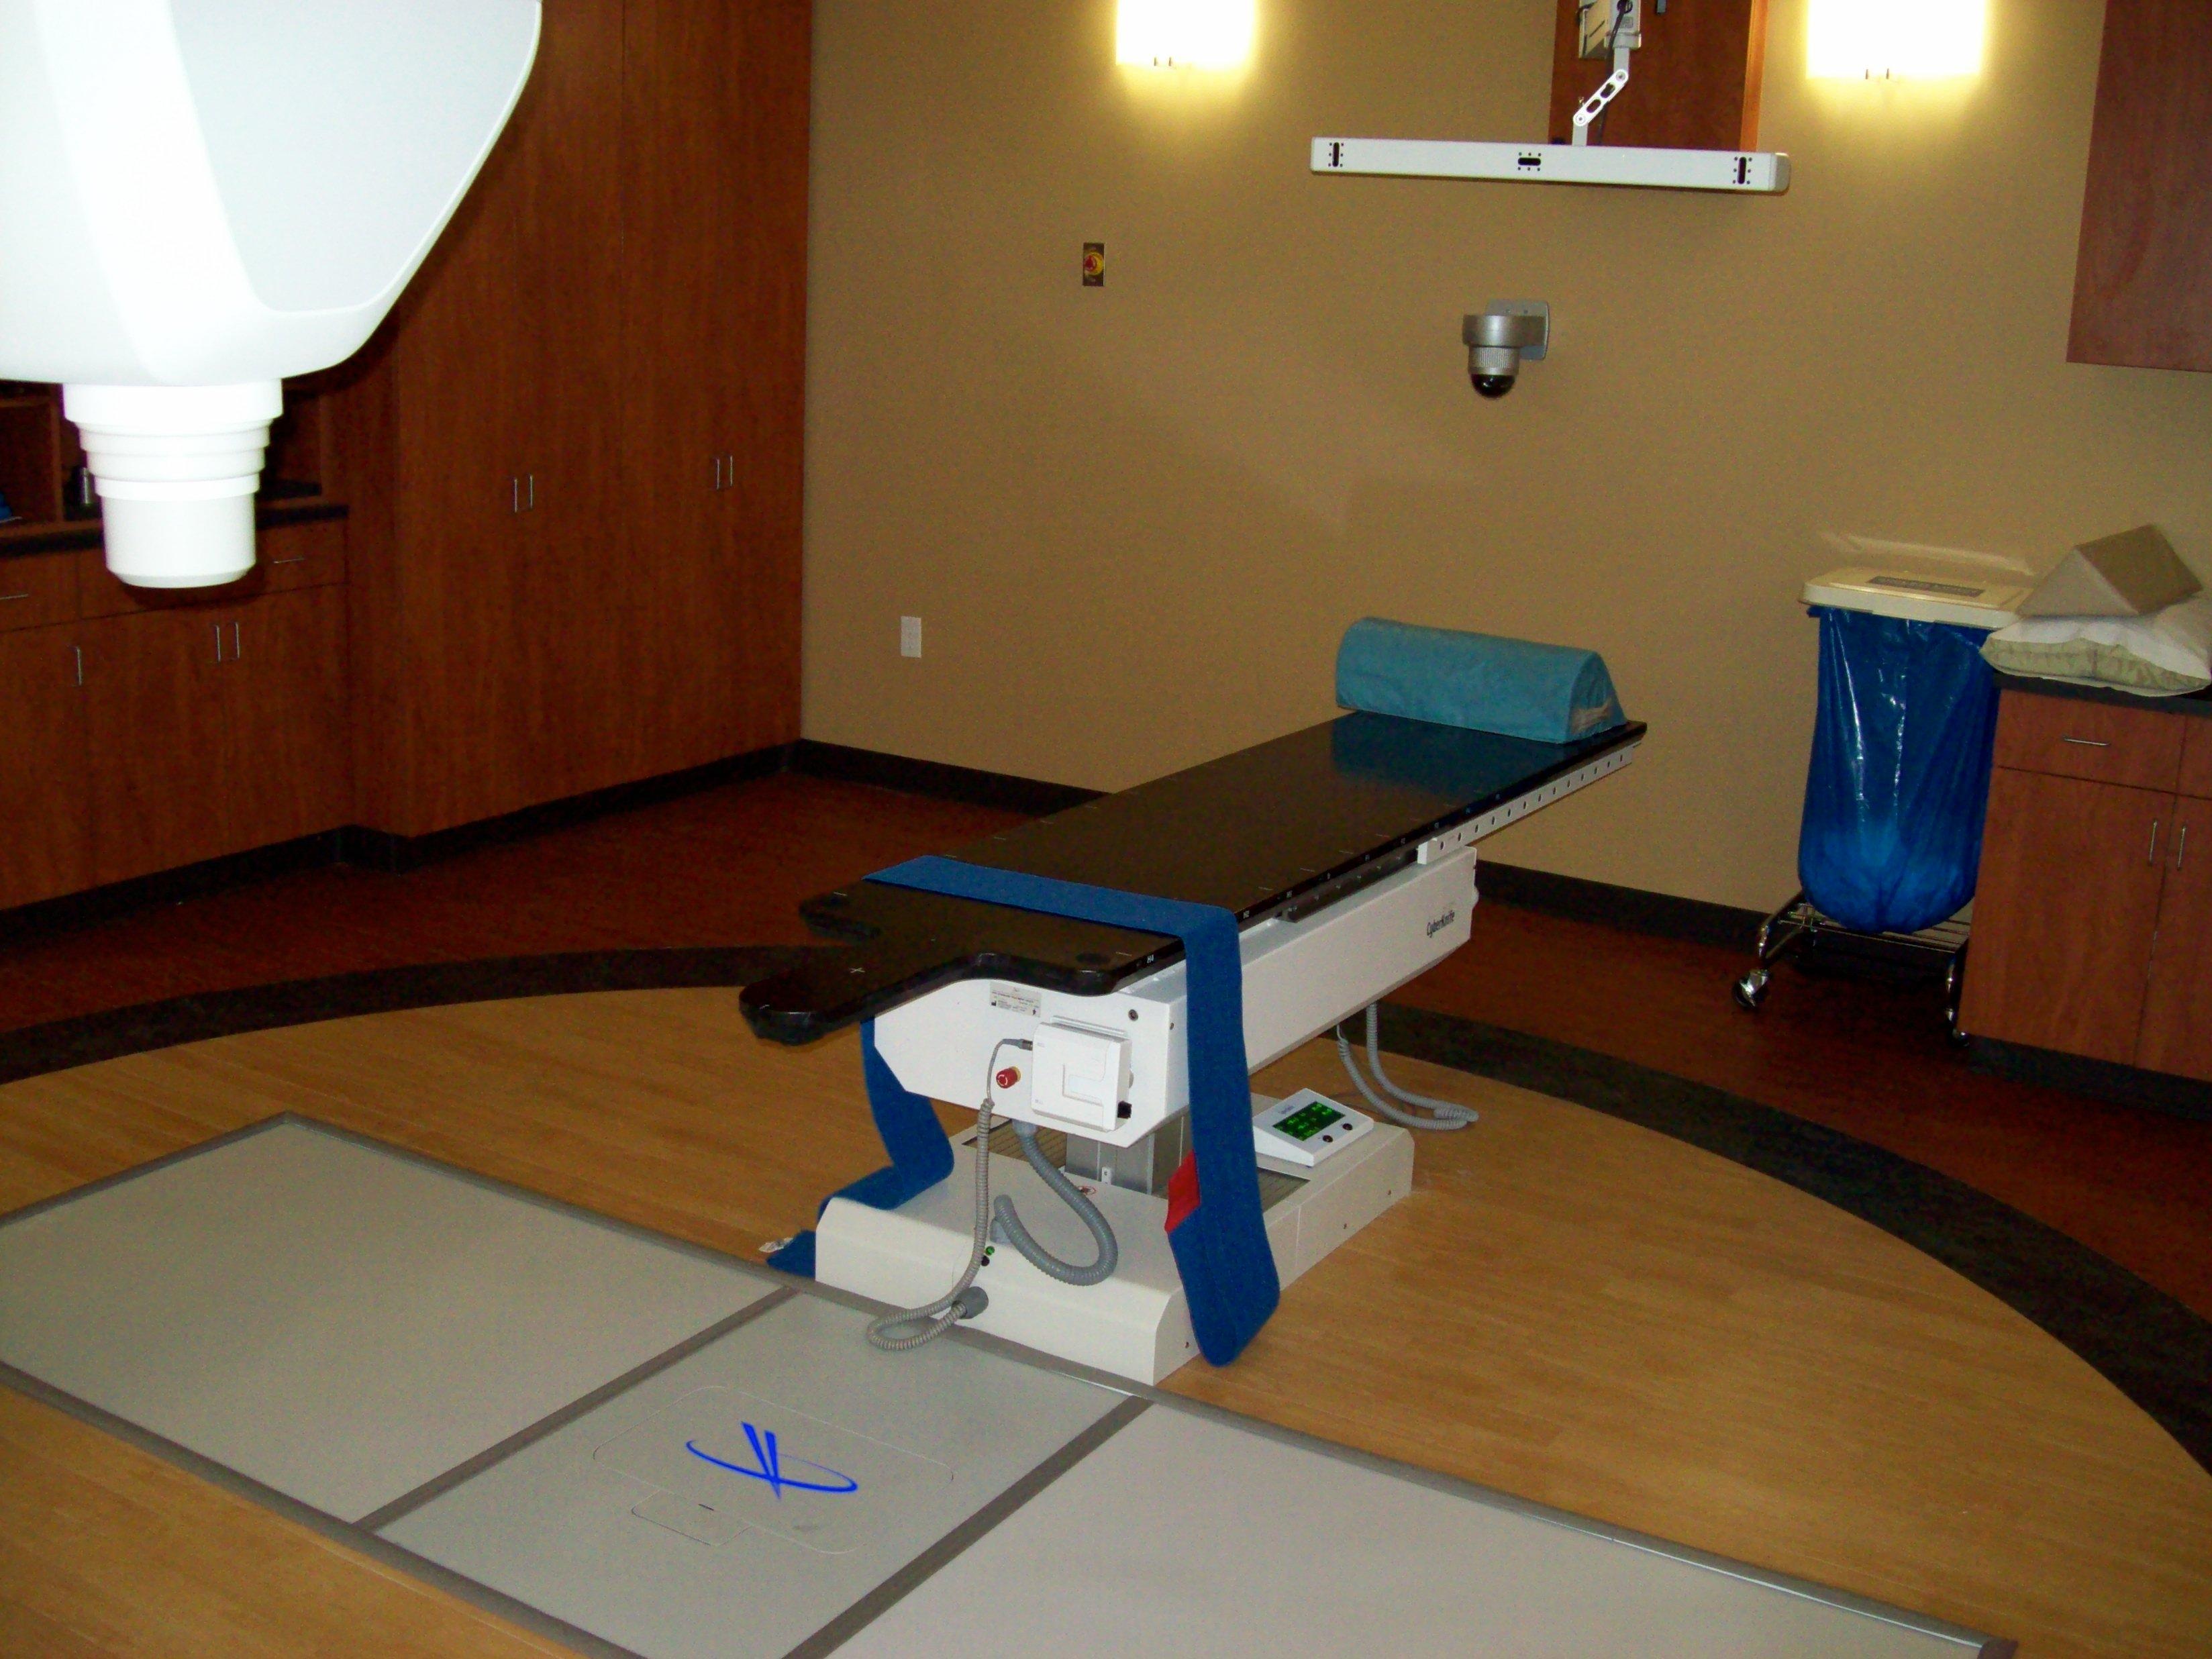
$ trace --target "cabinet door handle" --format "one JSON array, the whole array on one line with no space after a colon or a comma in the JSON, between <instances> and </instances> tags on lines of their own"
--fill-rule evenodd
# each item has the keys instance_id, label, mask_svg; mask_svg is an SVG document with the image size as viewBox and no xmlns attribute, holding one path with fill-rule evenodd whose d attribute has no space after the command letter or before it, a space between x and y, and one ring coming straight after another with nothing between
<instances>
[{"instance_id":1,"label":"cabinet door handle","mask_svg":"<svg viewBox=\"0 0 2212 1659\"><path fill-rule=\"evenodd\" d=\"M2177 872L2181 871L2185 859L2186 839L2189 825L2185 821L2179 828L2172 867Z\"/></svg>"},{"instance_id":2,"label":"cabinet door handle","mask_svg":"<svg viewBox=\"0 0 2212 1659\"><path fill-rule=\"evenodd\" d=\"M29 592L0 594L0 603L15 602L27 600L32 597Z\"/></svg>"},{"instance_id":3,"label":"cabinet door handle","mask_svg":"<svg viewBox=\"0 0 2212 1659\"><path fill-rule=\"evenodd\" d=\"M84 684L84 674L83 654L81 647L72 646L75 662L76 685L81 689Z\"/></svg>"},{"instance_id":4,"label":"cabinet door handle","mask_svg":"<svg viewBox=\"0 0 2212 1659\"><path fill-rule=\"evenodd\" d=\"M535 477L534 473L526 475L527 494L526 510L534 510L537 504L536 498Z\"/></svg>"},{"instance_id":5,"label":"cabinet door handle","mask_svg":"<svg viewBox=\"0 0 2212 1659\"><path fill-rule=\"evenodd\" d=\"M212 624L215 645L215 662L219 665L224 661L223 647L223 632L221 625L219 622Z\"/></svg>"},{"instance_id":6,"label":"cabinet door handle","mask_svg":"<svg viewBox=\"0 0 2212 1659\"><path fill-rule=\"evenodd\" d=\"M279 566L295 564L307 562L311 556L293 556L272 559L268 562L273 566Z\"/></svg>"},{"instance_id":7,"label":"cabinet door handle","mask_svg":"<svg viewBox=\"0 0 2212 1659\"><path fill-rule=\"evenodd\" d=\"M2153 863L2156 862L2156 853L2161 822L2154 819L2150 829L2149 846L2147 852L2146 863Z\"/></svg>"},{"instance_id":8,"label":"cabinet door handle","mask_svg":"<svg viewBox=\"0 0 2212 1659\"><path fill-rule=\"evenodd\" d=\"M233 644L232 659L234 662L242 659L242 623L234 621L233 626Z\"/></svg>"},{"instance_id":9,"label":"cabinet door handle","mask_svg":"<svg viewBox=\"0 0 2212 1659\"><path fill-rule=\"evenodd\" d=\"M2069 744L2106 749L2111 746L2110 742L2072 737L2065 737L2061 740Z\"/></svg>"}]
</instances>

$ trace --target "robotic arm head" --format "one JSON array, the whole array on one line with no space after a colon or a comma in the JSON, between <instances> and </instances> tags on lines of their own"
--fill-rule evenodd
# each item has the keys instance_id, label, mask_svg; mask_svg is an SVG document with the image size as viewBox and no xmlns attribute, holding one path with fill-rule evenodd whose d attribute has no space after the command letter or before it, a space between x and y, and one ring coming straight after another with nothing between
<instances>
[{"instance_id":1,"label":"robotic arm head","mask_svg":"<svg viewBox=\"0 0 2212 1659\"><path fill-rule=\"evenodd\" d=\"M434 244L512 112L536 55L538 0L0 0L0 221L14 228L0 264L0 378L61 382L106 507L108 563L121 579L145 586L191 587L234 580L253 564L252 500L282 379L343 362L368 338Z\"/></svg>"}]
</instances>

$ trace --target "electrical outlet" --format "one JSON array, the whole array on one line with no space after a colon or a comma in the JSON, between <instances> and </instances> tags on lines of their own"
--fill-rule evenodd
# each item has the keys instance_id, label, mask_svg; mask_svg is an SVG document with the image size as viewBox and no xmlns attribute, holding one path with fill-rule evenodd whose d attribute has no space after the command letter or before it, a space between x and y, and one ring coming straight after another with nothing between
<instances>
[{"instance_id":1,"label":"electrical outlet","mask_svg":"<svg viewBox=\"0 0 2212 1659\"><path fill-rule=\"evenodd\" d=\"M900 634L900 653L903 658L920 659L922 655L922 620L918 617L908 616L901 617Z\"/></svg>"}]
</instances>

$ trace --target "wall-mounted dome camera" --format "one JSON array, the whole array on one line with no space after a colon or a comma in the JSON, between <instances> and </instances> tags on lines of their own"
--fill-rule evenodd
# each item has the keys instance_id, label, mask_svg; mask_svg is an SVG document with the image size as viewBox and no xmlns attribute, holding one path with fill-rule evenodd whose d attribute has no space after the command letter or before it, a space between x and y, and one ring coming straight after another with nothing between
<instances>
[{"instance_id":1,"label":"wall-mounted dome camera","mask_svg":"<svg viewBox=\"0 0 2212 1659\"><path fill-rule=\"evenodd\" d=\"M1550 332L1550 307L1545 301L1492 301L1483 313L1464 317L1462 338L1469 350L1469 372L1475 391L1486 398L1501 398L1513 388L1522 360L1540 361L1547 353Z\"/></svg>"}]
</instances>

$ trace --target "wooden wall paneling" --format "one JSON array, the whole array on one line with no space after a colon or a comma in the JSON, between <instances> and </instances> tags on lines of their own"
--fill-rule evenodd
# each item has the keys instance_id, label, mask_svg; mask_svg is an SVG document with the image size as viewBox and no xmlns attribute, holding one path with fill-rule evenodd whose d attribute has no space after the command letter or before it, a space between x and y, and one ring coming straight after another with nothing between
<instances>
[{"instance_id":1,"label":"wooden wall paneling","mask_svg":"<svg viewBox=\"0 0 2212 1659\"><path fill-rule=\"evenodd\" d=\"M2174 797L2144 790L2000 769L1993 772L1960 1023L1969 1033L2126 1064L2135 1061L2165 863L2176 831Z\"/></svg>"},{"instance_id":2,"label":"wooden wall paneling","mask_svg":"<svg viewBox=\"0 0 2212 1659\"><path fill-rule=\"evenodd\" d=\"M1603 114L1602 142L1611 144L1732 150L1757 149L1766 25L1765 0L1682 0L1661 15L1652 0L1644 0L1644 46L1632 53L1630 82ZM1611 60L1579 58L1577 0L1558 0L1549 131L1553 143L1570 142L1573 112L1612 74Z\"/></svg>"},{"instance_id":3,"label":"wooden wall paneling","mask_svg":"<svg viewBox=\"0 0 2212 1659\"><path fill-rule=\"evenodd\" d=\"M79 679L76 629L63 627L0 633L0 702L7 714L0 721L0 907L18 905L78 890L90 881L90 775L87 763L85 694Z\"/></svg>"},{"instance_id":4,"label":"wooden wall paneling","mask_svg":"<svg viewBox=\"0 0 2212 1659\"><path fill-rule=\"evenodd\" d=\"M2176 369L2212 370L2212 33L2203 0L2106 0L2103 46L2080 236L2069 358L2078 362Z\"/></svg>"},{"instance_id":5,"label":"wooden wall paneling","mask_svg":"<svg viewBox=\"0 0 2212 1659\"><path fill-rule=\"evenodd\" d=\"M106 884L228 853L222 774L224 709L218 684L216 610L194 606L107 618L80 625L86 680L84 705L90 775L91 881Z\"/></svg>"},{"instance_id":6,"label":"wooden wall paneling","mask_svg":"<svg viewBox=\"0 0 2212 1659\"><path fill-rule=\"evenodd\" d=\"M236 850L270 844L339 827L351 818L353 807L349 738L345 591L325 586L274 595L218 616L232 629L232 650L216 678L223 708L222 779L227 842Z\"/></svg>"},{"instance_id":7,"label":"wooden wall paneling","mask_svg":"<svg viewBox=\"0 0 2212 1659\"><path fill-rule=\"evenodd\" d=\"M2170 845L2136 1063L2147 1068L2212 1081L2212 799L2183 798L2177 802L2173 838Z\"/></svg>"}]
</instances>

